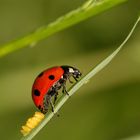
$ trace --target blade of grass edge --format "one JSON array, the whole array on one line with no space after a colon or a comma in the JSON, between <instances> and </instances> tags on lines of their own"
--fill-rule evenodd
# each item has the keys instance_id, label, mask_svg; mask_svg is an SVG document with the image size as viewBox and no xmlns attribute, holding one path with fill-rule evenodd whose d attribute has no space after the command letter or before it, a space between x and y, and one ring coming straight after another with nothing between
<instances>
[{"instance_id":1,"label":"blade of grass edge","mask_svg":"<svg viewBox=\"0 0 140 140\"><path fill-rule=\"evenodd\" d=\"M94 0L91 1L90 4L84 3L83 5L76 9L60 17L53 22L45 26L43 26L38 29L34 32L27 35L16 40L10 42L6 44L0 46L0 57L4 56L17 50L28 46L33 46L39 42L40 41L56 33L65 29L86 19L92 16L94 16L104 11L127 1L129 0L104 0L100 2L95 2L94 4Z\"/></svg>"},{"instance_id":2,"label":"blade of grass edge","mask_svg":"<svg viewBox=\"0 0 140 140\"><path fill-rule=\"evenodd\" d=\"M68 99L70 95L71 96L72 95L83 85L91 78L111 62L111 61L118 53L128 40L132 34L137 25L140 20L140 17L138 17L138 18L130 32L126 38L120 46L110 55L100 63L94 68L85 76L80 80L73 86L72 86L68 92L69 94L69 96L66 95L63 95L59 100L54 109L54 114L53 112L49 112L45 115L45 119L33 130L32 131L31 133L26 136L21 138L21 140L30 140L44 127L57 112L63 105Z\"/></svg>"}]
</instances>

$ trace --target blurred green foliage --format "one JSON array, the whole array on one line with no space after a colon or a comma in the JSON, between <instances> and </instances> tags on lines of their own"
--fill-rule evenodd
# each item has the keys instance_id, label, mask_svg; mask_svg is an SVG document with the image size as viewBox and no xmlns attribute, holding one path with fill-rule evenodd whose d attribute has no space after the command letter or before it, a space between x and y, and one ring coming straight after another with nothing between
<instances>
[{"instance_id":1,"label":"blurred green foliage","mask_svg":"<svg viewBox=\"0 0 140 140\"><path fill-rule=\"evenodd\" d=\"M0 113L0 131L2 140L8 139L12 140L16 140L20 139L21 135L19 131L21 126L25 122L27 118L33 115L36 109L31 98L31 87L35 77L42 70L54 65L59 65L66 64L78 67L85 74L89 71L92 66L97 64L109 54L124 40L137 18L140 11L140 0L133 0L109 10L102 14L74 26L51 37L50 38L39 43L34 46L30 46L0 59L0 88L1 92L0 105L1 112ZM140 46L140 26L139 26L127 44L119 55L113 60L111 64L97 75L87 84L76 93L63 107L60 112L60 117L54 117L44 129L35 138L35 140L40 139L66 139L68 140L73 139L82 140L86 139L105 140L110 140L121 139L140 134L140 80ZM60 1L52 0L31 0L27 1L9 0L0 0L0 45L11 40L24 35L54 20L58 17L76 8L84 2L83 0L75 0L71 1L59 0Z\"/></svg>"}]
</instances>

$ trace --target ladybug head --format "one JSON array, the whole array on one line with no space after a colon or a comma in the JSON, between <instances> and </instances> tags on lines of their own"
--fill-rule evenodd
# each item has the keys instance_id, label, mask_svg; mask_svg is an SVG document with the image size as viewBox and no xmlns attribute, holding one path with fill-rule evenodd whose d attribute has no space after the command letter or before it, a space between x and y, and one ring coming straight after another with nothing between
<instances>
[{"instance_id":1,"label":"ladybug head","mask_svg":"<svg viewBox=\"0 0 140 140\"><path fill-rule=\"evenodd\" d=\"M79 78L82 74L78 69L71 66L61 66L65 72L65 73L69 75L73 75L74 78Z\"/></svg>"},{"instance_id":2,"label":"ladybug head","mask_svg":"<svg viewBox=\"0 0 140 140\"><path fill-rule=\"evenodd\" d=\"M69 69L69 73L73 73L72 74L75 78L79 78L82 74L77 68L71 67Z\"/></svg>"}]
</instances>

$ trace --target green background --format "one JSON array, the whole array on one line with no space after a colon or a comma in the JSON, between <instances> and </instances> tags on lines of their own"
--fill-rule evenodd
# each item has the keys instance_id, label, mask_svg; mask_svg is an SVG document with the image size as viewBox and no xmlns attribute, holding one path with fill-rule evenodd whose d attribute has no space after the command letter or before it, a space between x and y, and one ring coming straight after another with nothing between
<instances>
[{"instance_id":1,"label":"green background","mask_svg":"<svg viewBox=\"0 0 140 140\"><path fill-rule=\"evenodd\" d=\"M1 93L0 100L0 140L19 140L22 136L20 133L20 129L27 119L27 118L32 116L36 110L31 98L31 87L36 75L46 68L56 65L65 65L63 64L74 66L80 69L84 75L112 52L125 38L129 32L137 18L140 11L140 0L130 0L124 4L111 9L101 14L91 18L70 28L60 32L39 43L35 43L23 49L19 50L0 59L0 89ZM44 140L49 139L53 140L57 139L62 140L116 140L130 137L140 135L140 24L131 38L114 60L103 70L97 74L94 78L80 89L75 95L70 98L60 111L60 117L55 116L33 140ZM70 1L62 0L10 0L0 0L0 44L6 43L12 40L25 35L34 30L53 21L58 17L74 9L83 4L84 0L74 0Z\"/></svg>"}]
</instances>

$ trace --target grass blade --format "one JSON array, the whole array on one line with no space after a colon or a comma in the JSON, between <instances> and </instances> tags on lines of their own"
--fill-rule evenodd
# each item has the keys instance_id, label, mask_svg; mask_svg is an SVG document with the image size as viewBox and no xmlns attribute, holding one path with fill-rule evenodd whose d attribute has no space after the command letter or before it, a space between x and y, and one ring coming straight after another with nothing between
<instances>
[{"instance_id":1,"label":"grass blade","mask_svg":"<svg viewBox=\"0 0 140 140\"><path fill-rule=\"evenodd\" d=\"M110 55L100 63L94 68L85 76L78 82L72 87L71 88L68 93L69 93L69 96L66 95L63 95L59 100L54 109L54 113L50 112L47 113L44 120L40 123L38 127L37 127L29 134L21 139L22 140L30 140L45 126L50 120L54 115L63 105L68 99L70 95L71 96L72 95L83 85L96 74L111 62L112 60L118 53L128 40L132 34L137 25L140 20L140 16L135 23L133 27L128 35L121 45Z\"/></svg>"},{"instance_id":2,"label":"grass blade","mask_svg":"<svg viewBox=\"0 0 140 140\"><path fill-rule=\"evenodd\" d=\"M0 57L4 56L17 50L31 45L37 43L42 40L56 33L82 21L92 16L94 16L105 11L106 10L118 5L128 0L103 0L98 2L97 0L90 0L80 7L59 18L55 21L46 26L42 27L38 29L34 32L28 35L16 40L1 46L0 47Z\"/></svg>"}]
</instances>

